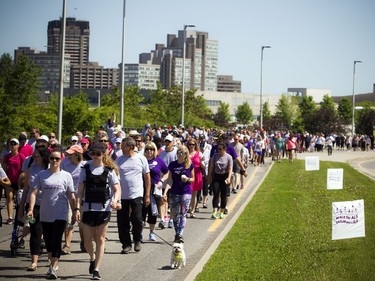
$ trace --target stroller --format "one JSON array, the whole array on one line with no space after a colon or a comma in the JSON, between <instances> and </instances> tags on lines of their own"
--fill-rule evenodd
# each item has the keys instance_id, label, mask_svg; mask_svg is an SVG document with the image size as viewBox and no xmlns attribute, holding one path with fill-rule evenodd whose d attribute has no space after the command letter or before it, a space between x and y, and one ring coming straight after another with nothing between
<instances>
[{"instance_id":1,"label":"stroller","mask_svg":"<svg viewBox=\"0 0 375 281\"><path fill-rule=\"evenodd\" d=\"M18 212L19 208L18 203L21 200L22 196L22 189L17 192L17 195L15 199L16 207L16 211L15 218L13 226L11 241L10 246L11 251L11 255L12 257L16 256L18 248L19 249L24 249L25 247L25 243L23 237L23 227L25 226L25 222L21 221L18 216Z\"/></svg>"}]
</instances>

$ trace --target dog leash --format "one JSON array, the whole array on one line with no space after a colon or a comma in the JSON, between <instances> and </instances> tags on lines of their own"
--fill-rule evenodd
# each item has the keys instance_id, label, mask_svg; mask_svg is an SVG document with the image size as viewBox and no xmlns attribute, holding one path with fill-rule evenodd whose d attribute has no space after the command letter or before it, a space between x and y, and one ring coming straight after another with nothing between
<instances>
[{"instance_id":1,"label":"dog leash","mask_svg":"<svg viewBox=\"0 0 375 281\"><path fill-rule=\"evenodd\" d=\"M154 234L167 244L171 247L173 248L173 245L164 239L160 236L154 232Z\"/></svg>"}]
</instances>

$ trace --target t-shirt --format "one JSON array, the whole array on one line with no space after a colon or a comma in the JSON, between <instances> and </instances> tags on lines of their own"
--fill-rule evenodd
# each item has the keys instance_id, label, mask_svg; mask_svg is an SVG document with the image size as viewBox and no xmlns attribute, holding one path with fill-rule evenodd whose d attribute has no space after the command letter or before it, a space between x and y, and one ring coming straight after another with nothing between
<instances>
[{"instance_id":1,"label":"t-shirt","mask_svg":"<svg viewBox=\"0 0 375 281\"><path fill-rule=\"evenodd\" d=\"M0 163L0 177L3 181L4 180L7 178L8 178L8 177L5 172Z\"/></svg>"},{"instance_id":2,"label":"t-shirt","mask_svg":"<svg viewBox=\"0 0 375 281\"><path fill-rule=\"evenodd\" d=\"M110 199L109 199L104 203L104 207L103 208L103 203L87 203L83 202L82 207L82 211L84 212L91 211L111 211L111 210L110 204L113 193L112 195L112 186L119 183L119 178L115 172L114 170L110 170L108 174L109 195ZM82 164L78 165L79 167L79 172L78 185L83 183L86 179L86 169L83 167L85 163L90 165L90 170L93 175L99 175L103 174L104 170L104 166L95 166L92 164L92 160L85 162L81 162ZM83 195L83 200L84 202L84 193Z\"/></svg>"},{"instance_id":3,"label":"t-shirt","mask_svg":"<svg viewBox=\"0 0 375 281\"><path fill-rule=\"evenodd\" d=\"M36 177L38 173L46 169L42 166L35 165L31 165L30 169L29 170L29 186L32 187L36 185L35 182ZM35 205L40 206L41 200L41 190L38 190L36 198ZM29 187L29 191L26 198L26 202L29 202L31 193L33 189Z\"/></svg>"},{"instance_id":4,"label":"t-shirt","mask_svg":"<svg viewBox=\"0 0 375 281\"><path fill-rule=\"evenodd\" d=\"M148 162L145 156L138 153L130 157L123 155L116 159L116 163L119 169L121 189L121 199L134 199L139 197L143 197L144 193L144 175L150 172Z\"/></svg>"},{"instance_id":5,"label":"t-shirt","mask_svg":"<svg viewBox=\"0 0 375 281\"><path fill-rule=\"evenodd\" d=\"M34 184L33 188L41 190L40 221L45 222L53 222L57 220L68 220L68 214L69 210L68 206L69 202L68 195L70 192L74 192L73 180L71 175L67 172L62 170L56 173L53 173L49 170L44 170L37 174Z\"/></svg>"},{"instance_id":6,"label":"t-shirt","mask_svg":"<svg viewBox=\"0 0 375 281\"><path fill-rule=\"evenodd\" d=\"M10 154L9 154L4 157L4 164L5 162L7 166L7 170L6 172L8 177L12 184L14 184L18 185L18 180L21 173L22 163L24 162L25 158L24 154L16 153L18 154L14 156Z\"/></svg>"},{"instance_id":7,"label":"t-shirt","mask_svg":"<svg viewBox=\"0 0 375 281\"><path fill-rule=\"evenodd\" d=\"M148 161L150 172L151 179L151 183L155 185L160 181L162 174L164 174L168 172L168 167L164 162L163 160L157 157L156 158L149 160Z\"/></svg>"},{"instance_id":8,"label":"t-shirt","mask_svg":"<svg viewBox=\"0 0 375 281\"><path fill-rule=\"evenodd\" d=\"M60 169L61 167L61 169L66 171L72 175L75 191L76 195L78 191L78 182L81 171L81 167L82 167L86 164L86 160L81 162L77 165L72 162L69 158L65 158L61 163Z\"/></svg>"},{"instance_id":9,"label":"t-shirt","mask_svg":"<svg viewBox=\"0 0 375 281\"><path fill-rule=\"evenodd\" d=\"M161 151L158 157L162 159L167 166L172 162L177 160L177 149L175 146L172 151L168 152L165 150Z\"/></svg>"},{"instance_id":10,"label":"t-shirt","mask_svg":"<svg viewBox=\"0 0 375 281\"><path fill-rule=\"evenodd\" d=\"M223 154L225 155L221 155L218 153L213 156L213 158L214 172L218 174L224 174L229 172L229 168L230 170L233 166L233 160L232 156L227 153Z\"/></svg>"},{"instance_id":11,"label":"t-shirt","mask_svg":"<svg viewBox=\"0 0 375 281\"><path fill-rule=\"evenodd\" d=\"M182 175L186 175L189 179L191 176L191 172L193 169L193 165L190 165L189 169L185 169L184 167L184 163L180 164L177 160L169 164L168 168L171 173L173 182L170 191L172 194L176 194L180 195L185 194L192 194L192 191L190 182L183 182L181 178Z\"/></svg>"}]
</instances>

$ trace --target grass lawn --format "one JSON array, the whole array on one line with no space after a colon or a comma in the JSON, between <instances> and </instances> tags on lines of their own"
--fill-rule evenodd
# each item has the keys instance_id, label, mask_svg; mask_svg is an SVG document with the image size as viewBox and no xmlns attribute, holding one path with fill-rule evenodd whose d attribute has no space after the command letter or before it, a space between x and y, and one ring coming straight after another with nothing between
<instances>
[{"instance_id":1,"label":"grass lawn","mask_svg":"<svg viewBox=\"0 0 375 281\"><path fill-rule=\"evenodd\" d=\"M281 164L275 163L267 177L251 201L197 278L196 280L290 280L348 280L352 281L361 280L375 280L375 182L367 177L362 175L347 164L341 163L320 161L320 171L305 171L305 161L298 160L293 163L285 161ZM332 202L357 200L364 199L365 207L365 219L366 237L341 240L332 240ZM327 168L344 168L344 190L326 190Z\"/></svg>"}]
</instances>

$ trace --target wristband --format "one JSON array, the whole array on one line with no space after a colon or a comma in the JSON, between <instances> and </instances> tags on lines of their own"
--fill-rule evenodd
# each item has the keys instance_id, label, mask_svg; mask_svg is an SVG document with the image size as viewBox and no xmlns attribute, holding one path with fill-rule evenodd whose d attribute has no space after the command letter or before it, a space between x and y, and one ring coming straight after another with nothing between
<instances>
[{"instance_id":1,"label":"wristband","mask_svg":"<svg viewBox=\"0 0 375 281\"><path fill-rule=\"evenodd\" d=\"M74 211L79 211L81 209L79 208L74 208Z\"/></svg>"}]
</instances>

